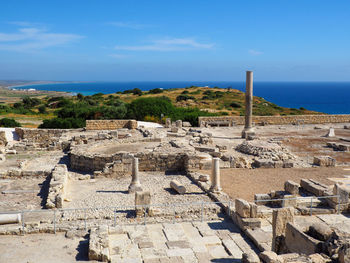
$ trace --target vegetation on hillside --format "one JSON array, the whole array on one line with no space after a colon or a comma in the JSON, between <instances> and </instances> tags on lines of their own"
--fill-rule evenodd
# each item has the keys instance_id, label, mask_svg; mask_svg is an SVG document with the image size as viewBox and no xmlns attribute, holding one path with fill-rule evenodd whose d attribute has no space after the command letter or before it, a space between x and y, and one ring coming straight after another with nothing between
<instances>
[{"instance_id":1,"label":"vegetation on hillside","mask_svg":"<svg viewBox=\"0 0 350 263\"><path fill-rule=\"evenodd\" d=\"M106 95L99 93L89 96L85 96L81 94L69 97L65 96L37 98L25 97L20 101L15 103L0 105L0 114L4 115L11 114L20 114L26 116L36 116L44 121L40 128L79 128L85 126L86 120L97 119L132 119L149 121L164 122L165 117L175 120L179 119L190 122L194 126L198 124L198 116L205 116L236 115L244 115L244 93L237 90L229 89L190 87L183 89L173 89L167 90L159 89L153 89L147 92L143 92L137 88L120 92L116 94ZM284 108L267 101L262 98L254 97L253 111L254 115L285 115L308 114L317 114L314 112L308 111L304 109L294 109Z\"/></svg>"}]
</instances>

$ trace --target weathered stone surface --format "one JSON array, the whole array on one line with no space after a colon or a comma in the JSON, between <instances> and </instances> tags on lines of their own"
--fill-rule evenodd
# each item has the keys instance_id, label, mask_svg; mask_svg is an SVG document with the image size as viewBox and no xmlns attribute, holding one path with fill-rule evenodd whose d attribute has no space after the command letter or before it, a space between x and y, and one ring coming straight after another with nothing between
<instances>
[{"instance_id":1,"label":"weathered stone surface","mask_svg":"<svg viewBox=\"0 0 350 263\"><path fill-rule=\"evenodd\" d=\"M286 208L275 209L273 212L272 226L273 232L272 243L272 247L273 251L278 252L279 250L279 244L278 240L276 243L276 239L278 239L282 236L285 236L287 223L292 222L294 222L294 208L290 207L286 207Z\"/></svg>"},{"instance_id":2,"label":"weathered stone surface","mask_svg":"<svg viewBox=\"0 0 350 263\"><path fill-rule=\"evenodd\" d=\"M309 255L321 252L319 251L321 241L315 239L308 235L303 232L303 229L299 229L298 227L291 223L288 223L286 227L285 242L285 244L289 252Z\"/></svg>"},{"instance_id":3,"label":"weathered stone surface","mask_svg":"<svg viewBox=\"0 0 350 263\"><path fill-rule=\"evenodd\" d=\"M266 201L271 199L271 196L267 194L255 194L254 197L255 203L258 205L265 205L269 203L269 201Z\"/></svg>"},{"instance_id":4,"label":"weathered stone surface","mask_svg":"<svg viewBox=\"0 0 350 263\"><path fill-rule=\"evenodd\" d=\"M275 253L276 252L270 251L264 251L259 254L259 256L263 262L268 263L284 263L284 259Z\"/></svg>"},{"instance_id":5,"label":"weathered stone surface","mask_svg":"<svg viewBox=\"0 0 350 263\"><path fill-rule=\"evenodd\" d=\"M89 130L112 130L124 128L132 129L136 129L137 127L137 121L135 120L87 120L86 123L86 129Z\"/></svg>"},{"instance_id":6,"label":"weathered stone surface","mask_svg":"<svg viewBox=\"0 0 350 263\"><path fill-rule=\"evenodd\" d=\"M333 158L329 156L321 156L317 157L314 157L313 164L316 165L323 167L335 167L336 165L336 160Z\"/></svg>"},{"instance_id":7,"label":"weathered stone surface","mask_svg":"<svg viewBox=\"0 0 350 263\"><path fill-rule=\"evenodd\" d=\"M326 135L324 136L327 137L335 137L334 128L329 128L329 129Z\"/></svg>"},{"instance_id":8,"label":"weathered stone surface","mask_svg":"<svg viewBox=\"0 0 350 263\"><path fill-rule=\"evenodd\" d=\"M289 180L285 182L284 187L285 191L289 192L290 194L295 195L299 194L299 189L300 185L299 184L294 182L290 180Z\"/></svg>"},{"instance_id":9,"label":"weathered stone surface","mask_svg":"<svg viewBox=\"0 0 350 263\"><path fill-rule=\"evenodd\" d=\"M302 188L311 193L317 196L323 196L325 192L326 192L329 190L328 186L311 179L301 179L300 184Z\"/></svg>"},{"instance_id":10,"label":"weathered stone surface","mask_svg":"<svg viewBox=\"0 0 350 263\"><path fill-rule=\"evenodd\" d=\"M205 182L209 181L209 175L205 174L201 174L198 178L198 181Z\"/></svg>"},{"instance_id":11,"label":"weathered stone surface","mask_svg":"<svg viewBox=\"0 0 350 263\"><path fill-rule=\"evenodd\" d=\"M244 218L249 218L250 216L250 207L249 202L243 199L235 199L235 205L236 213L240 216Z\"/></svg>"},{"instance_id":12,"label":"weathered stone surface","mask_svg":"<svg viewBox=\"0 0 350 263\"><path fill-rule=\"evenodd\" d=\"M293 195L284 195L283 198L283 200L281 204L282 207L295 207L297 203L297 200L295 196Z\"/></svg>"},{"instance_id":13,"label":"weathered stone surface","mask_svg":"<svg viewBox=\"0 0 350 263\"><path fill-rule=\"evenodd\" d=\"M176 192L180 194L184 194L186 193L186 189L185 186L184 186L179 182L176 180L172 180L170 183L170 187L176 191Z\"/></svg>"},{"instance_id":14,"label":"weathered stone surface","mask_svg":"<svg viewBox=\"0 0 350 263\"><path fill-rule=\"evenodd\" d=\"M55 207L58 208L62 208L63 206L63 202L65 198L66 187L68 179L68 172L67 168L65 164L60 164L56 165L51 174L51 178L50 182L49 191L45 207L50 209Z\"/></svg>"},{"instance_id":15,"label":"weathered stone surface","mask_svg":"<svg viewBox=\"0 0 350 263\"><path fill-rule=\"evenodd\" d=\"M249 253L248 254L247 252L242 254L242 263L260 263L260 260L258 256L254 253L253 252Z\"/></svg>"},{"instance_id":16,"label":"weathered stone surface","mask_svg":"<svg viewBox=\"0 0 350 263\"><path fill-rule=\"evenodd\" d=\"M323 223L314 223L309 227L308 234L313 237L317 239L322 241L326 241L331 236L333 232L331 228L327 225Z\"/></svg>"},{"instance_id":17,"label":"weathered stone surface","mask_svg":"<svg viewBox=\"0 0 350 263\"><path fill-rule=\"evenodd\" d=\"M342 263L346 263L350 262L350 243L346 243L348 244L345 244L340 248L339 253L339 262Z\"/></svg>"},{"instance_id":18,"label":"weathered stone surface","mask_svg":"<svg viewBox=\"0 0 350 263\"><path fill-rule=\"evenodd\" d=\"M141 192L136 192L135 195L135 208L137 216L143 216L146 210L147 213L148 212L150 208L151 202L151 195L150 191L143 191Z\"/></svg>"}]
</instances>

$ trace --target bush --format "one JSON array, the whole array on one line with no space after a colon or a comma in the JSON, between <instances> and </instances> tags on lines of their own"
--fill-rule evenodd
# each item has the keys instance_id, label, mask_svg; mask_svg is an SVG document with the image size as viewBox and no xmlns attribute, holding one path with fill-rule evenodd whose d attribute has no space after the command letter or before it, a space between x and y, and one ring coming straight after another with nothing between
<instances>
[{"instance_id":1,"label":"bush","mask_svg":"<svg viewBox=\"0 0 350 263\"><path fill-rule=\"evenodd\" d=\"M190 92L188 90L184 90L181 94L188 94Z\"/></svg>"},{"instance_id":2,"label":"bush","mask_svg":"<svg viewBox=\"0 0 350 263\"><path fill-rule=\"evenodd\" d=\"M163 96L161 97L156 97L140 98L133 101L128 105L128 110L127 117L133 119L140 120L144 120L145 116L155 116L160 117L162 113L163 114L167 116L169 116L174 112L175 108L168 97Z\"/></svg>"},{"instance_id":3,"label":"bush","mask_svg":"<svg viewBox=\"0 0 350 263\"><path fill-rule=\"evenodd\" d=\"M123 91L123 94L130 94L132 93L134 95L142 95L142 91L138 88L135 88L131 90L127 90Z\"/></svg>"},{"instance_id":4,"label":"bush","mask_svg":"<svg viewBox=\"0 0 350 263\"><path fill-rule=\"evenodd\" d=\"M156 94L163 93L163 89L157 88L153 89L152 89L147 92L150 94Z\"/></svg>"},{"instance_id":5,"label":"bush","mask_svg":"<svg viewBox=\"0 0 350 263\"><path fill-rule=\"evenodd\" d=\"M241 104L236 102L232 102L231 104L230 102L230 107L235 108L240 108L243 106Z\"/></svg>"},{"instance_id":6,"label":"bush","mask_svg":"<svg viewBox=\"0 0 350 263\"><path fill-rule=\"evenodd\" d=\"M23 107L29 109L40 104L42 102L39 99L35 98L31 98L27 96L22 99L22 101Z\"/></svg>"},{"instance_id":7,"label":"bush","mask_svg":"<svg viewBox=\"0 0 350 263\"><path fill-rule=\"evenodd\" d=\"M2 118L4 119L0 119L0 126L3 127L21 127L21 124L16 121L12 118Z\"/></svg>"},{"instance_id":8,"label":"bush","mask_svg":"<svg viewBox=\"0 0 350 263\"><path fill-rule=\"evenodd\" d=\"M195 98L193 96L185 95L180 95L176 97L176 101L178 102L183 100L186 101L190 99L194 100Z\"/></svg>"},{"instance_id":9,"label":"bush","mask_svg":"<svg viewBox=\"0 0 350 263\"><path fill-rule=\"evenodd\" d=\"M39 113L43 114L47 113L45 105L42 105L38 107L38 109Z\"/></svg>"},{"instance_id":10,"label":"bush","mask_svg":"<svg viewBox=\"0 0 350 263\"><path fill-rule=\"evenodd\" d=\"M86 122L84 119L78 118L68 118L64 119L60 118L54 118L52 119L43 121L43 124L40 125L39 128L52 129L67 129L78 128L82 128L86 126Z\"/></svg>"}]
</instances>

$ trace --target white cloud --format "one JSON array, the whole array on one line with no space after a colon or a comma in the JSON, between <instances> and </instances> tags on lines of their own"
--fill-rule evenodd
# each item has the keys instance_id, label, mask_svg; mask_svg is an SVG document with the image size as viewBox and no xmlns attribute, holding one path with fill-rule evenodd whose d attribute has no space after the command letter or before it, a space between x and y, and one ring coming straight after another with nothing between
<instances>
[{"instance_id":1,"label":"white cloud","mask_svg":"<svg viewBox=\"0 0 350 263\"><path fill-rule=\"evenodd\" d=\"M195 49L209 49L213 48L214 44L206 44L197 42L197 41L192 38L169 38L167 39L162 39L151 41L151 43L147 45L131 46L115 46L115 49L119 50L134 51L179 51Z\"/></svg>"},{"instance_id":2,"label":"white cloud","mask_svg":"<svg viewBox=\"0 0 350 263\"><path fill-rule=\"evenodd\" d=\"M84 37L76 34L52 33L47 31L47 30L35 27L22 27L17 30L17 32L11 33L0 33L0 50L19 51L31 51L44 49L50 47L58 46L66 44L83 38Z\"/></svg>"},{"instance_id":3,"label":"white cloud","mask_svg":"<svg viewBox=\"0 0 350 263\"><path fill-rule=\"evenodd\" d=\"M108 22L110 23L106 23L109 25L120 28L138 29L142 29L148 27L150 27L150 25L134 23L130 22Z\"/></svg>"},{"instance_id":4,"label":"white cloud","mask_svg":"<svg viewBox=\"0 0 350 263\"><path fill-rule=\"evenodd\" d=\"M257 50L251 49L247 51L249 52L248 53L254 56L256 56L264 54L263 52Z\"/></svg>"}]
</instances>

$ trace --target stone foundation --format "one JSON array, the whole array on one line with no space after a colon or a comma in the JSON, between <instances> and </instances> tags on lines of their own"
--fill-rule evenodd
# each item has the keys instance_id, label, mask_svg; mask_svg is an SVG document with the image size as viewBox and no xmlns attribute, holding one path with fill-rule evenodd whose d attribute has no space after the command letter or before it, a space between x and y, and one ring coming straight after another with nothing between
<instances>
[{"instance_id":1,"label":"stone foundation","mask_svg":"<svg viewBox=\"0 0 350 263\"><path fill-rule=\"evenodd\" d=\"M132 129L136 129L137 127L137 121L135 120L86 120L86 129L89 130L112 130L124 128Z\"/></svg>"},{"instance_id":2,"label":"stone foundation","mask_svg":"<svg viewBox=\"0 0 350 263\"><path fill-rule=\"evenodd\" d=\"M273 125L296 124L312 124L335 123L350 123L350 114L344 114L342 115L299 115L277 116L253 116L253 122L256 124ZM243 125L245 117L243 116L224 116L220 117L198 117L199 127L212 126L226 126Z\"/></svg>"}]
</instances>

